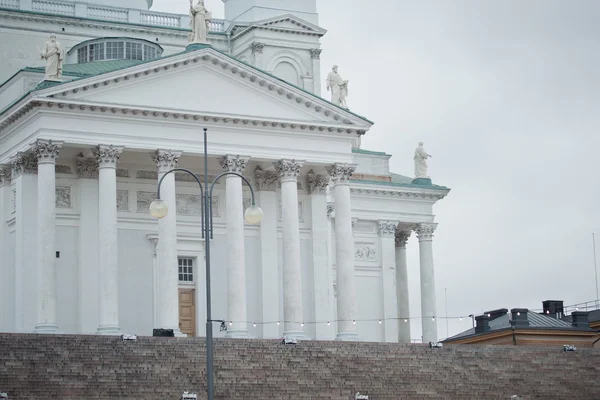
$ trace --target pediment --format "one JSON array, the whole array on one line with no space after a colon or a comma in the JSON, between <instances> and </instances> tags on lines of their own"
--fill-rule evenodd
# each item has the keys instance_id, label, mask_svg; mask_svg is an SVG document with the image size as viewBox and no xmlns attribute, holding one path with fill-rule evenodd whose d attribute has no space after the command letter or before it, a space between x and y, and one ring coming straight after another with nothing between
<instances>
[{"instance_id":1,"label":"pediment","mask_svg":"<svg viewBox=\"0 0 600 400\"><path fill-rule=\"evenodd\" d=\"M258 21L251 23L247 23L241 22L232 24L229 29L233 35L237 35L243 32L258 28L273 29L279 29L291 31L300 31L303 33L311 33L323 36L327 31L320 27L291 14Z\"/></svg>"},{"instance_id":2,"label":"pediment","mask_svg":"<svg viewBox=\"0 0 600 400\"><path fill-rule=\"evenodd\" d=\"M64 84L41 91L39 95L112 107L149 109L172 112L193 113L233 118L248 118L290 123L310 123L366 131L371 127L371 122L291 85L277 78L222 54L211 48L204 48L113 72Z\"/></svg>"}]
</instances>

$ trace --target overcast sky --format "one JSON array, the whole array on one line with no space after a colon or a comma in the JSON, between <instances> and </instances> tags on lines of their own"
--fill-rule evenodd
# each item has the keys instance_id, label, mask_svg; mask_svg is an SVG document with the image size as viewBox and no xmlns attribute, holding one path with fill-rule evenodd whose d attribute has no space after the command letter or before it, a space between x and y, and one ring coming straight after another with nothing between
<instances>
[{"instance_id":1,"label":"overcast sky","mask_svg":"<svg viewBox=\"0 0 600 400\"><path fill-rule=\"evenodd\" d=\"M362 148L392 153L391 171L412 176L413 167L412 154L418 142L424 140L426 150L434 156L429 162L429 173L435 183L451 187L451 194L434 207L438 228L434 241L438 315L445 315L444 288L448 292L448 315L467 315L497 308L541 308L541 301L551 299L564 300L566 305L596 299L592 238L592 231L600 235L600 156L600 26L600 1L594 0L454 0L370 0L317 0L321 26L329 31L322 40L321 66L323 79L333 64L338 64L340 74L350 81L348 102L351 110L376 122L364 138ZM411 283L411 312L420 316L417 238L413 237L409 243L409 271ZM188 3L183 0L155 0L154 10L187 13ZM450 320L450 336L470 327L469 321ZM205 0L216 18L224 15L221 0ZM446 337L446 322L439 318L439 337ZM420 337L420 322L413 322L412 338Z\"/></svg>"}]
</instances>

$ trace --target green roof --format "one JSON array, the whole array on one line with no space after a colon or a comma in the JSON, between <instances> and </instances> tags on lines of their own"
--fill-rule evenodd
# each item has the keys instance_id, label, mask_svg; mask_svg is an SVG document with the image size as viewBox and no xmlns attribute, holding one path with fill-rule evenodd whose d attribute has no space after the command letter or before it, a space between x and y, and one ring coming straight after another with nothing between
<instances>
[{"instance_id":1,"label":"green roof","mask_svg":"<svg viewBox=\"0 0 600 400\"><path fill-rule=\"evenodd\" d=\"M392 156L384 152L380 152L368 150L357 148L353 148L352 151L353 153L371 155L383 156L387 156L391 157Z\"/></svg>"},{"instance_id":2,"label":"green roof","mask_svg":"<svg viewBox=\"0 0 600 400\"><path fill-rule=\"evenodd\" d=\"M413 179L400 175L396 174L392 174L392 182L386 182L366 180L350 180L352 183L376 185L394 187L406 187L424 189L429 189L438 190L449 191L450 189L444 186L436 185L427 186L415 184L412 183Z\"/></svg>"},{"instance_id":3,"label":"green roof","mask_svg":"<svg viewBox=\"0 0 600 400\"><path fill-rule=\"evenodd\" d=\"M243 64L251 68L267 75L277 80L293 87L311 96L328 103L333 106L351 114L369 123L373 124L373 122L366 118L339 106L315 94L288 82L270 73L251 65L215 48L208 44L191 44L183 51L158 58L144 61L138 60L123 60L101 61L88 63L74 64L63 64L63 74L80 78L87 78L131 67L142 64L173 57L186 53L209 48L227 57ZM26 68L21 71L44 72L44 67L37 68ZM0 111L0 115L9 109L14 103L9 106L3 109L5 110ZM72 82L72 80L59 83L58 85ZM37 88L32 91L42 89Z\"/></svg>"}]
</instances>

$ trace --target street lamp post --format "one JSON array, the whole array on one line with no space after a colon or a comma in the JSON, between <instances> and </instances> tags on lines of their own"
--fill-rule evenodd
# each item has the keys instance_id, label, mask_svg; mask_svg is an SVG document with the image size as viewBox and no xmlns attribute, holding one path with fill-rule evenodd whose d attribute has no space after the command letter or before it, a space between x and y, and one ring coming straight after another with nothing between
<instances>
[{"instance_id":1,"label":"street lamp post","mask_svg":"<svg viewBox=\"0 0 600 400\"><path fill-rule=\"evenodd\" d=\"M251 206L246 209L244 217L247 222L251 224L258 224L262 219L263 211L256 205L254 191L248 180L240 174L235 172L224 172L215 177L209 188L208 173L207 134L207 128L204 128L204 187L197 176L189 170L184 168L175 168L168 171L163 175L159 181L157 189L157 199L150 204L150 214L154 217L159 219L165 217L168 213L168 206L165 201L161 200L160 194L160 190L162 182L167 175L174 172L179 171L187 173L195 179L200 188L203 205L201 205L201 218L202 236L205 240L206 276L206 338L207 390L208 400L213 400L214 396L213 351L213 343L212 322L224 322L220 320L216 321L212 321L211 304L210 261L210 240L213 234L212 207L212 192L217 181L222 177L226 175L235 175L240 177L248 186L251 192Z\"/></svg>"}]
</instances>

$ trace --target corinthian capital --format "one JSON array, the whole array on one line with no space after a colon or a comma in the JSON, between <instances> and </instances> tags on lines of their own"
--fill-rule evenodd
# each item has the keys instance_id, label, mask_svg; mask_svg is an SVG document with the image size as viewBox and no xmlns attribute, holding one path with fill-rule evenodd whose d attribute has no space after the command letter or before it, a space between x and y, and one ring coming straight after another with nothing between
<instances>
[{"instance_id":1,"label":"corinthian capital","mask_svg":"<svg viewBox=\"0 0 600 400\"><path fill-rule=\"evenodd\" d=\"M307 175L307 182L308 190L309 194L316 193L325 193L330 180L329 176L315 174L313 170L310 170Z\"/></svg>"},{"instance_id":2,"label":"corinthian capital","mask_svg":"<svg viewBox=\"0 0 600 400\"><path fill-rule=\"evenodd\" d=\"M311 58L316 59L320 59L320 55L322 51L322 49L310 49Z\"/></svg>"},{"instance_id":3,"label":"corinthian capital","mask_svg":"<svg viewBox=\"0 0 600 400\"><path fill-rule=\"evenodd\" d=\"M378 221L378 232L381 237L394 237L396 232L397 224L396 222L388 221Z\"/></svg>"},{"instance_id":4,"label":"corinthian capital","mask_svg":"<svg viewBox=\"0 0 600 400\"><path fill-rule=\"evenodd\" d=\"M258 190L263 191L276 191L278 183L278 174L274 171L262 170L258 165L255 171L255 179Z\"/></svg>"},{"instance_id":5,"label":"corinthian capital","mask_svg":"<svg viewBox=\"0 0 600 400\"><path fill-rule=\"evenodd\" d=\"M48 140L38 139L32 145L32 149L33 153L37 156L37 160L38 164L42 164L47 163L55 164L59 151L62 146L62 142L53 142L52 140Z\"/></svg>"},{"instance_id":6,"label":"corinthian capital","mask_svg":"<svg viewBox=\"0 0 600 400\"><path fill-rule=\"evenodd\" d=\"M300 161L285 159L283 159L273 163L281 182L285 182L290 181L296 182L298 176L300 172L300 168L304 165L304 161Z\"/></svg>"},{"instance_id":7,"label":"corinthian capital","mask_svg":"<svg viewBox=\"0 0 600 400\"><path fill-rule=\"evenodd\" d=\"M0 166L0 187L9 182L10 178L10 171L9 169L4 167L5 166Z\"/></svg>"},{"instance_id":8,"label":"corinthian capital","mask_svg":"<svg viewBox=\"0 0 600 400\"><path fill-rule=\"evenodd\" d=\"M239 174L243 174L247 163L250 157L242 157L238 155L227 155L218 160L219 162L225 172L234 172Z\"/></svg>"},{"instance_id":9,"label":"corinthian capital","mask_svg":"<svg viewBox=\"0 0 600 400\"><path fill-rule=\"evenodd\" d=\"M438 223L420 223L413 229L416 233L419 240L419 241L428 240L432 240L433 236L434 236L434 232L437 227Z\"/></svg>"},{"instance_id":10,"label":"corinthian capital","mask_svg":"<svg viewBox=\"0 0 600 400\"><path fill-rule=\"evenodd\" d=\"M98 163L96 159L92 157L86 157L81 153L79 153L76 158L76 172L80 178L97 179L98 177Z\"/></svg>"},{"instance_id":11,"label":"corinthian capital","mask_svg":"<svg viewBox=\"0 0 600 400\"><path fill-rule=\"evenodd\" d=\"M37 173L37 166L38 160L37 156L33 153L20 153L15 156L11 159L11 170L12 180L18 177L24 173L29 174L33 174Z\"/></svg>"},{"instance_id":12,"label":"corinthian capital","mask_svg":"<svg viewBox=\"0 0 600 400\"><path fill-rule=\"evenodd\" d=\"M159 149L152 153L151 154L151 158L155 163L159 172L166 172L177 167L178 162L182 154L180 151L164 150Z\"/></svg>"},{"instance_id":13,"label":"corinthian capital","mask_svg":"<svg viewBox=\"0 0 600 400\"><path fill-rule=\"evenodd\" d=\"M100 168L115 168L118 161L123 150L123 147L115 147L111 145L99 145L92 149L93 154L97 161Z\"/></svg>"},{"instance_id":14,"label":"corinthian capital","mask_svg":"<svg viewBox=\"0 0 600 400\"><path fill-rule=\"evenodd\" d=\"M395 246L401 248L406 247L407 242L412 232L410 231L403 231L397 230L395 234Z\"/></svg>"},{"instance_id":15,"label":"corinthian capital","mask_svg":"<svg viewBox=\"0 0 600 400\"><path fill-rule=\"evenodd\" d=\"M332 177L336 185L341 184L346 184L349 180L356 168L355 164L336 163L325 168L331 177Z\"/></svg>"}]
</instances>

